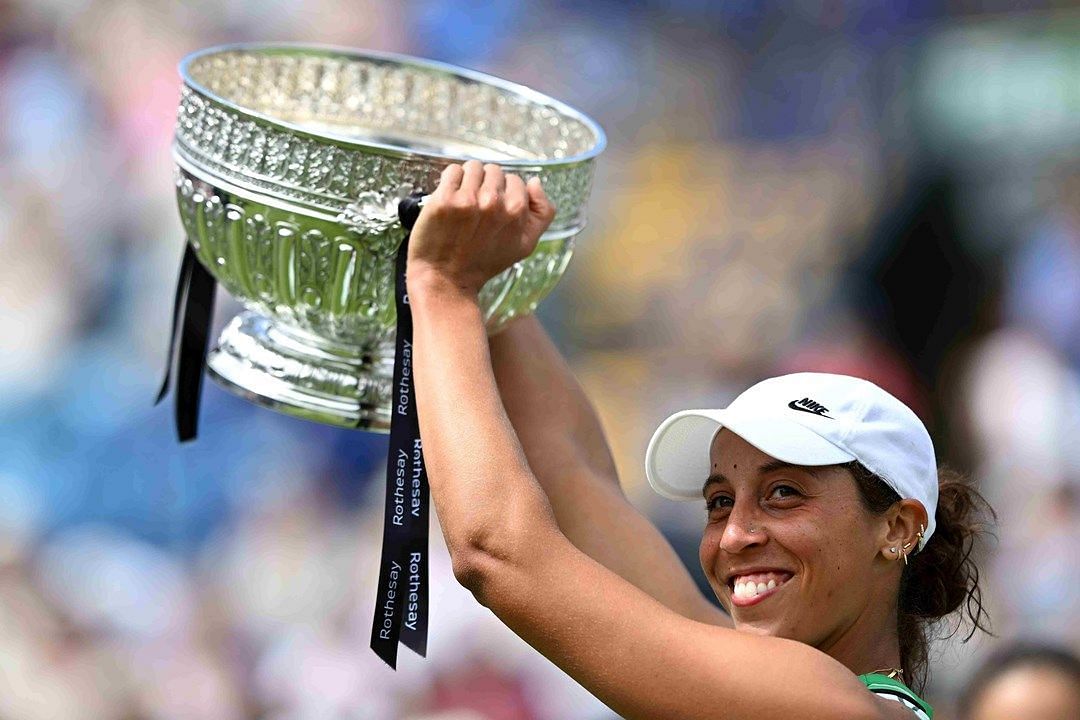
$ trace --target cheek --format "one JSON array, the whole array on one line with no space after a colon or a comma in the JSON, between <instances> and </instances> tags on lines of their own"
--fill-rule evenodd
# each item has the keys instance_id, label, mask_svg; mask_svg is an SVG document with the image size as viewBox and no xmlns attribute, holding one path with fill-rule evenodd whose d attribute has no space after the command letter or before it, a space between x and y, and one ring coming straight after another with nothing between
<instances>
[{"instance_id":1,"label":"cheek","mask_svg":"<svg viewBox=\"0 0 1080 720\"><path fill-rule=\"evenodd\" d=\"M815 570L814 575L817 582L817 589L826 604L831 604L836 596L843 595L847 584L844 580L843 560L836 551L835 543L818 537L816 542L806 549Z\"/></svg>"},{"instance_id":2,"label":"cheek","mask_svg":"<svg viewBox=\"0 0 1080 720\"><path fill-rule=\"evenodd\" d=\"M838 533L830 523L822 522L820 518L802 517L799 522L775 529L773 539L785 549L788 553L796 558L804 573L804 582L808 583L808 589L815 594L822 594L826 600L842 591L843 584L837 581L837 576L843 574L844 561L841 556L844 539L843 533Z\"/></svg>"},{"instance_id":3,"label":"cheek","mask_svg":"<svg viewBox=\"0 0 1080 720\"><path fill-rule=\"evenodd\" d=\"M722 535L719 530L711 526L707 526L703 533L702 539L699 548L699 561L706 576L710 580L714 580L714 568L719 550L719 546Z\"/></svg>"},{"instance_id":4,"label":"cheek","mask_svg":"<svg viewBox=\"0 0 1080 720\"><path fill-rule=\"evenodd\" d=\"M865 545L873 541L865 536L864 528L857 517L844 515L843 508L838 508L837 516L844 518L842 522L824 522L817 524L813 531L798 539L796 551L808 566L816 594L827 600L858 595L858 589L866 586L868 581L863 578L869 566L866 562Z\"/></svg>"}]
</instances>

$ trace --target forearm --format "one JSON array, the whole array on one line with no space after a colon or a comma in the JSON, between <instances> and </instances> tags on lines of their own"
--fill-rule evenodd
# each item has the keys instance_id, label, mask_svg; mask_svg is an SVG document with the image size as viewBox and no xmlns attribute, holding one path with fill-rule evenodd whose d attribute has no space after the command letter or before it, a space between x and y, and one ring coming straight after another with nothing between
<instances>
[{"instance_id":1,"label":"forearm","mask_svg":"<svg viewBox=\"0 0 1080 720\"><path fill-rule=\"evenodd\" d=\"M497 334L490 338L490 352L496 380L507 413L516 431L533 470L558 511L558 499L552 496L561 494L561 488L555 487L562 475L560 471L568 461L567 454L573 454L572 461L584 463L596 478L618 486L616 468L597 413L563 357L534 314L513 320Z\"/></svg>"},{"instance_id":2,"label":"forearm","mask_svg":"<svg viewBox=\"0 0 1080 720\"><path fill-rule=\"evenodd\" d=\"M472 561L476 553L513 554L518 544L526 542L530 531L549 531L556 527L547 499L534 478L501 401L492 371L483 317L475 296L429 278L409 278L409 294L414 323L413 352L418 416L432 496L456 568Z\"/></svg>"},{"instance_id":3,"label":"forearm","mask_svg":"<svg viewBox=\"0 0 1080 720\"><path fill-rule=\"evenodd\" d=\"M622 563L609 551L614 537L604 533L603 517L623 514L628 510L598 418L572 372L534 315L516 319L490 340L490 352L495 378L507 415L515 430L531 469L548 498L560 528L577 547L610 567Z\"/></svg>"},{"instance_id":4,"label":"forearm","mask_svg":"<svg viewBox=\"0 0 1080 720\"><path fill-rule=\"evenodd\" d=\"M622 492L598 417L565 361L534 315L514 320L490 341L492 363L505 408L525 452L530 468L547 496L561 532L584 553L682 615L705 622L727 624L727 619L700 593L673 549L651 522L634 508Z\"/></svg>"}]
</instances>

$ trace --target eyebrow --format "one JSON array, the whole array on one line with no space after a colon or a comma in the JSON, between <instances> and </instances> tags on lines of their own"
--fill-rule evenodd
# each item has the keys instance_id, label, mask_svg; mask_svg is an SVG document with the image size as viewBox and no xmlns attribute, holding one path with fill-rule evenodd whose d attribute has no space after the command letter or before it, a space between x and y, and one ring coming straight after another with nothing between
<instances>
[{"instance_id":1,"label":"eyebrow","mask_svg":"<svg viewBox=\"0 0 1080 720\"><path fill-rule=\"evenodd\" d=\"M757 470L757 474L762 475L781 470L796 470L805 472L815 477L820 477L818 472L819 468L815 466L807 466L794 464L778 460L774 460L761 465ZM704 498L710 485L725 482L731 483L724 474L719 472L714 472L707 478L703 484L701 492Z\"/></svg>"}]
</instances>

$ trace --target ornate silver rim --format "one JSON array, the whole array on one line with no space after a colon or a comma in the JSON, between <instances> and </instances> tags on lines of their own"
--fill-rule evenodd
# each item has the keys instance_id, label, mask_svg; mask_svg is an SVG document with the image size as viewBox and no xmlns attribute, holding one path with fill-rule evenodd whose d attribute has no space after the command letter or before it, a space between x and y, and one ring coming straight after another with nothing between
<instances>
[{"instance_id":1,"label":"ornate silver rim","mask_svg":"<svg viewBox=\"0 0 1080 720\"><path fill-rule=\"evenodd\" d=\"M538 91L489 74L453 65L402 54L354 49L339 46L299 43L237 43L210 47L189 54L179 62L179 71L184 83L212 103L265 124L321 142L335 145L344 149L357 150L404 159L450 162L460 161L458 157L435 152L420 152L373 141L358 142L345 136L323 131L316 133L298 123L290 122L238 104L217 94L195 79L190 71L191 64L210 55L240 51L274 54L302 54L334 58L367 60L415 67L431 72L445 73L500 88L532 102L547 106L584 125L594 134L595 142L588 151L573 156L551 159L528 158L499 160L500 166L542 170L577 164L593 159L606 148L606 135L597 123L581 111Z\"/></svg>"}]
</instances>

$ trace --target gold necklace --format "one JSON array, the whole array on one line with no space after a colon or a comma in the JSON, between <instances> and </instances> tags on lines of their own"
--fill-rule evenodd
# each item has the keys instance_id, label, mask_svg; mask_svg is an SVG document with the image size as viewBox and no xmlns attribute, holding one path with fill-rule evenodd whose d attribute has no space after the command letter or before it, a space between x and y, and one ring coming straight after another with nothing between
<instances>
[{"instance_id":1,"label":"gold necklace","mask_svg":"<svg viewBox=\"0 0 1080 720\"><path fill-rule=\"evenodd\" d=\"M875 670L870 673L871 674L883 675L892 679L897 679L903 682L903 670L900 668L882 668L884 669Z\"/></svg>"}]
</instances>

